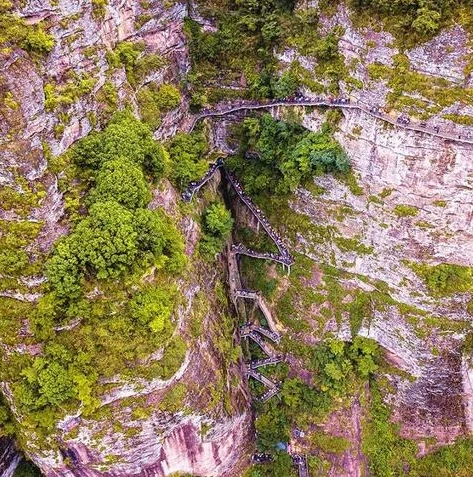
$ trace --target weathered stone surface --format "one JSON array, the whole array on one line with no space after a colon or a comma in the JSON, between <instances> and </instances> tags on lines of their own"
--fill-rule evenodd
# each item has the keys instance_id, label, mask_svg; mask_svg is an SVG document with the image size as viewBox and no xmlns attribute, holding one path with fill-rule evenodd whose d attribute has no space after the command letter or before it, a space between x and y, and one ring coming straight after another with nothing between
<instances>
[{"instance_id":1,"label":"weathered stone surface","mask_svg":"<svg viewBox=\"0 0 473 477\"><path fill-rule=\"evenodd\" d=\"M316 197L302 189L293 204L294 210L309 215L316 224L332 225L342 237L358 237L363 244L373 248L373 252L364 254L340 250L334 243L318 244L316 255L309 253L316 261L330 253L335 253L337 266L352 273L367 276L372 283L380 279L389 286L391 296L398 302L412 306L432 316L451 320L472 322L466 310L467 296L458 295L439 299L430 295L422 280L409 268L409 262L433 265L446 262L462 265L473 265L473 256L468 245L472 241L473 227L472 221L473 211L470 199L472 170L470 148L392 127L387 128L372 118L356 112L345 111L336 136L348 154L364 194L354 196L346 186L328 176L316 180L327 192ZM361 334L375 339L390 353L397 366L416 378L414 382L399 380L394 401L405 434L416 438L434 436L441 442L447 442L464 432L463 389L468 372L463 367L463 385L461 365L461 346L464 335L451 330L444 332L423 322L413 325L394 306L379 312L360 330ZM399 204L406 204L419 209L416 217L398 217L393 210ZM304 117L304 124L315 131L321 122L318 113ZM344 205L352 212L342 220L333 215L333 205ZM392 191L378 202L369 198L378 195L384 190ZM446 202L444 207L434 204L438 200ZM421 339L417 331L424 328L424 335Z\"/></svg>"},{"instance_id":2,"label":"weathered stone surface","mask_svg":"<svg viewBox=\"0 0 473 477\"><path fill-rule=\"evenodd\" d=\"M17 466L21 459L21 455L19 454L13 441L8 438L2 437L0 440L0 475L3 477L12 477L13 474Z\"/></svg>"},{"instance_id":3,"label":"weathered stone surface","mask_svg":"<svg viewBox=\"0 0 473 477\"><path fill-rule=\"evenodd\" d=\"M157 0L151 1L145 10L139 0L109 0L103 18L94 14L92 2L83 0L60 1L53 7L49 1L30 0L20 13L30 25L47 18L57 44L45 60L37 64L25 53L19 50L0 60L2 72L2 90L11 91L19 105L17 110L0 110L1 152L0 183L16 187L15 174L25 177L31 187L41 184L45 193L26 218L43 224L40 234L28 248L30 254L47 253L58 238L67 233L68 227L61 223L64 213L64 201L58 186L58 178L47 169L48 154L59 155L92 130L94 117L100 119L103 107L97 93L107 79L118 89L119 106L130 103L136 107L133 89L128 83L123 67L109 74L106 53L123 40L143 42L147 52L163 56L168 63L164 69L148 74L143 83L178 82L189 69L186 40L182 27L187 11L187 4L175 3L170 7ZM168 380L113 382L113 391L102 397L102 405L113 408L110 417L101 422L85 418L81 409L62 420L51 437L51 451L37 452L32 435L28 455L48 477L143 475L161 477L177 472L216 477L234 475L247 466L254 439L243 370L237 365L225 365L211 341L213 330L218 333L221 310L212 309L203 317L205 333L200 340L188 340L189 349L179 370ZM60 107L61 113L46 110L44 88L47 82L62 87L74 75L96 79L92 93L80 97L71 104ZM194 300L202 288L202 279L209 287L217 277L204 277L195 272L192 283L178 283L186 299L176 318L178 333L188 334L188 325L194 314ZM179 407L186 412L163 412L158 408L167 391L180 382L193 390ZM151 207L164 207L168 213L178 217L177 202L180 196L167 182L154 192ZM0 474L9 477L19 459L9 441L0 442ZM33 288L43 282L42 277L23 277L22 284L33 289L31 293L3 289L1 295L34 302L40 296ZM189 256L195 247L199 228L195 221L185 217L182 222ZM174 131L177 120L188 108L184 100L179 109L168 114L161 127L167 137ZM144 400L150 416L135 417L126 401ZM10 220L19 220L15 210L0 210L0 218ZM210 406L217 388L225 397L225 404L219 400ZM151 19L140 27L136 20L145 12ZM149 359L161 359L164 350L157 350ZM116 426L123 426L128 433L118 431ZM3 391L11 398L6 383ZM212 297L206 288L207 299ZM25 347L22 352L33 352Z\"/></svg>"},{"instance_id":4,"label":"weathered stone surface","mask_svg":"<svg viewBox=\"0 0 473 477\"><path fill-rule=\"evenodd\" d=\"M465 307L469 297L458 295L440 300L432 295L405 261L433 264L448 262L472 266L473 205L471 199L473 171L471 148L389 126L357 111L345 111L336 136L349 155L364 194L354 196L346 186L328 176L315 180L327 191L318 197L301 188L292 201L294 212L309 215L314 223L335 227L340 237L357 238L374 252L366 254L340 250L334 243L318 244L315 252L310 237L298 236L297 249L318 263L333 253L338 268L366 277L370 283L354 279L345 285L373 292L377 280L385 281L394 300L416 308L428 316L457 321L472 321ZM169 9L159 0L150 2L150 19L139 28L135 22L144 12L139 0L109 0L103 19L93 15L91 2L83 0L60 0L55 7L48 0L29 0L21 13L29 24L47 18L57 42L53 51L39 68L23 51L15 51L7 58L1 58L2 88L14 92L20 107L15 111L0 111L1 156L0 183L14 185L14 170L33 184L42 183L47 194L30 214L29 220L44 221L43 229L30 251L46 252L67 229L59 224L65 207L54 176L49 173L43 144L47 142L54 156L60 154L93 129L91 113L101 114L97 93L107 78L106 52L122 40L143 41L148 51L165 55L169 63L165 70L154 73L143 81L178 81L189 69L185 36L181 29L188 5L176 3ZM242 369L230 369L240 384L236 389L230 388L227 376L224 392L231 396L232 413L218 405L212 413L206 412L199 383L215 384L222 370L210 343L204 339L190 349L179 371L169 381L121 382L102 401L113 408L112 416L99 423L82 416L80 410L62 421L53 439L60 443L63 451L30 454L48 477L85 477L137 475L163 477L174 472L188 472L205 476L232 476L245 466L253 439L247 392L241 384ZM404 435L415 438L436 437L441 445L473 429L473 365L460 354L464 333L425 323L422 314L408 321L395 305L376 311L370 322L364 322L359 333L376 340L383 348L388 362L406 374L387 376L394 388L390 399ZM381 31L354 29L348 12L341 4L335 16L321 19L323 33L340 24L346 28L339 45L348 67L355 60L359 60L349 73L365 85L356 95L369 105L384 105L389 88L383 81L369 82L367 66L376 62L390 67L397 52L391 35ZM470 86L471 78L463 71L470 51L466 34L458 25L429 42L406 53L414 70ZM60 122L57 114L45 110L44 86L48 81L63 85L70 74L91 75L97 80L92 93L77 100L63 111L69 118L61 135L53 131ZM197 392L182 404L193 410L188 413L163 413L158 408L167 388L180 382L193 383ZM332 416L325 429L336 434L341 422L351 421L340 435L360 443L360 410L356 401L347 416ZM333 477L360 475L363 459L359 446L354 446L339 458ZM184 99L180 108L167 114L156 137L172 136L189 106ZM122 68L108 78L118 90L120 103L136 103ZM179 330L189 319L193 301L202 286L196 278L184 291L187 301L179 316ZM155 191L152 207L161 206L173 214L178 195L168 186L165 191ZM148 418L133 419L124 398L143 399L152 411ZM195 248L199 226L188 217L180 223L187 237L187 251L190 255ZM350 339L350 328L346 315L340 324L331 319L320 332L333 332L343 339ZM222 120L211 132L216 149L226 152L233 150L224 140L226 124ZM299 57L294 50L286 50L279 58L286 67L297 58L309 72L316 66L314 59ZM7 477L18 460L8 442L0 461ZM418 208L416 217L398 217L393 210L402 203ZM303 117L306 128L317 131L323 119L317 112ZM441 112L472 113L472 106L455 104ZM12 291L1 292L25 300L37 300L38 294ZM353 212L340 220L334 216L332 209L343 206ZM114 422L135 429L133 437L114 430ZM27 277L22 281L31 288L41 282L41 277ZM206 331L218 326L210 312L206 317ZM13 211L0 210L2 219L18 220ZM324 278L321 272L306 285L316 287ZM315 335L297 337L308 344L317 344ZM391 193L376 202L369 198L391 189ZM193 13L209 32L215 27ZM153 359L158 359L163 350L156 350ZM320 310L315 307L307 312L316 315ZM445 201L445 207L436 206L435 201Z\"/></svg>"}]
</instances>

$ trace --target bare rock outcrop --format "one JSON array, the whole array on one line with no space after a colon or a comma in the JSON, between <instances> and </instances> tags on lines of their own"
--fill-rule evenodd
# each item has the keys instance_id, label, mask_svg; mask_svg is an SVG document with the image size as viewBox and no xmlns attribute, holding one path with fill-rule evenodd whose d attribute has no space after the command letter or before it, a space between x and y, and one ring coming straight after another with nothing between
<instances>
[{"instance_id":1,"label":"bare rock outcrop","mask_svg":"<svg viewBox=\"0 0 473 477\"><path fill-rule=\"evenodd\" d=\"M2 437L0 440L0 475L3 477L12 477L13 474L22 457L21 456L12 440L8 438Z\"/></svg>"}]
</instances>

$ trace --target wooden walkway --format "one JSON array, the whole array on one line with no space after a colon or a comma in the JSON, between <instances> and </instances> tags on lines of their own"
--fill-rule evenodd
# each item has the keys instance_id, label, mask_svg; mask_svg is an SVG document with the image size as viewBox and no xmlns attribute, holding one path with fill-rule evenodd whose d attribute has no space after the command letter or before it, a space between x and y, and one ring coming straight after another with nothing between
<instances>
[{"instance_id":1,"label":"wooden walkway","mask_svg":"<svg viewBox=\"0 0 473 477\"><path fill-rule=\"evenodd\" d=\"M282 264L289 267L294 263L289 256L285 256L271 252L258 252L248 248L239 242L238 244L232 244L232 252L237 254L244 255L255 258L266 260L271 260Z\"/></svg>"},{"instance_id":2,"label":"wooden walkway","mask_svg":"<svg viewBox=\"0 0 473 477\"><path fill-rule=\"evenodd\" d=\"M296 454L292 454L291 456L294 464L297 468L298 469L299 477L309 477L309 475L307 461L306 457L304 455Z\"/></svg>"}]
</instances>

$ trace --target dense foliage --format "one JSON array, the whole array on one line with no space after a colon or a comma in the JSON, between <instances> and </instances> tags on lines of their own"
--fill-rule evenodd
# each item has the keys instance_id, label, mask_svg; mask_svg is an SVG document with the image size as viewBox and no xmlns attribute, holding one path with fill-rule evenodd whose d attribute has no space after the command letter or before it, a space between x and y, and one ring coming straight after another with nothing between
<instances>
[{"instance_id":1,"label":"dense foliage","mask_svg":"<svg viewBox=\"0 0 473 477\"><path fill-rule=\"evenodd\" d=\"M310 364L309 369L317 374L314 380L315 386L310 386L298 378L284 379L281 391L281 404L273 401L266 406L255 422L258 433L258 443L262 450L272 450L278 442L285 442L289 440L290 429L294 427L306 428L313 422L324 418L332 408L334 400L346 399L354 385L358 381L365 381L372 376L378 368L376 361L378 354L377 342L358 336L351 343L335 340L329 341L318 346L308 356Z\"/></svg>"},{"instance_id":2,"label":"dense foliage","mask_svg":"<svg viewBox=\"0 0 473 477\"><path fill-rule=\"evenodd\" d=\"M89 194L89 202L92 204L96 202L104 202L113 200L128 209L132 210L145 207L151 198L147 181L141 167L124 157L119 158L108 161L100 168L95 177L95 186Z\"/></svg>"},{"instance_id":3,"label":"dense foliage","mask_svg":"<svg viewBox=\"0 0 473 477\"><path fill-rule=\"evenodd\" d=\"M92 134L80 141L70 154L86 192L80 203L70 234L58 241L45 265L49 292L40 298L33 311L29 311L29 323L32 334L31 343L40 343L42 354L14 354L8 358L9 366L2 366L2 379L9 380L19 410L28 426L40 437L54 426L55 422L65 411L81 405L84 415L92 415L99 405L103 389L98 379L122 375L167 378L177 370L186 351L185 344L178 335L173 337L175 309L182 299L174 278L182 272L186 262L183 239L173 220L160 209L149 210L151 182L161 178L167 167L168 155L162 146L153 140L150 129L126 111L116 115L104 131ZM15 420L0 406L0 419L6 432L10 432ZM145 365L145 360L160 347L164 357ZM24 317L24 312L15 304L16 315Z\"/></svg>"},{"instance_id":4,"label":"dense foliage","mask_svg":"<svg viewBox=\"0 0 473 477\"><path fill-rule=\"evenodd\" d=\"M463 4L469 4L469 1L455 0L351 0L351 5L355 7L359 12L374 14L388 21L387 26L405 37L409 37L416 41L423 40L430 37L437 32L444 23L451 18L457 7Z\"/></svg>"},{"instance_id":5,"label":"dense foliage","mask_svg":"<svg viewBox=\"0 0 473 477\"><path fill-rule=\"evenodd\" d=\"M243 73L247 79L250 94L255 97L281 96L292 92L297 84L297 79L286 77L278 82L273 55L273 49L281 40L284 20L289 17L295 6L294 0L243 0L236 2L226 0L217 4L211 1L202 1L202 11L216 18L219 30L214 33L203 32L197 22L188 19L186 26L186 32L188 36L193 69L187 77L193 91L193 105L197 107L216 98L208 98L206 92L207 80L213 81L217 91L219 86L214 80L222 78L222 72L229 78L238 79Z\"/></svg>"},{"instance_id":6,"label":"dense foliage","mask_svg":"<svg viewBox=\"0 0 473 477\"><path fill-rule=\"evenodd\" d=\"M242 137L242 148L240 158L229 160L229 164L238 171L239 176L243 179L247 191L251 194L259 194L267 192L282 194L295 190L297 186L315 175L330 172L347 172L349 168L349 162L346 154L332 135L330 126L325 124L319 132L311 132L298 125L276 120L266 113L260 118L249 118L244 121L240 133ZM241 158L249 155L250 159Z\"/></svg>"},{"instance_id":7,"label":"dense foliage","mask_svg":"<svg viewBox=\"0 0 473 477\"><path fill-rule=\"evenodd\" d=\"M211 261L222 249L223 245L230 235L233 227L233 220L230 213L222 203L212 203L205 209L202 217L203 235L199 244L199 250L203 257L204 257Z\"/></svg>"},{"instance_id":8,"label":"dense foliage","mask_svg":"<svg viewBox=\"0 0 473 477\"><path fill-rule=\"evenodd\" d=\"M164 173L168 159L168 154L161 144L153 140L149 127L135 119L129 112L125 111L115 115L102 133L92 133L81 141L73 150L72 155L73 159L79 166L89 168L93 171L98 171L100 167L109 161L123 157L139 166L143 167L146 172L150 173L155 180L159 179Z\"/></svg>"},{"instance_id":9,"label":"dense foliage","mask_svg":"<svg viewBox=\"0 0 473 477\"><path fill-rule=\"evenodd\" d=\"M390 419L390 412L388 406L384 403L380 392L375 383L371 387L371 404L368 417L363 426L363 452L369 457L369 469L371 474L381 477L390 477L394 475L403 475L406 468L413 463L415 458L416 446L414 442L399 437L399 426L392 423Z\"/></svg>"},{"instance_id":10,"label":"dense foliage","mask_svg":"<svg viewBox=\"0 0 473 477\"><path fill-rule=\"evenodd\" d=\"M3 48L3 52L7 53L9 47L20 47L33 54L38 55L43 55L49 53L53 48L55 43L54 38L45 31L42 22L34 25L29 25L20 17L12 13L14 6L14 1L4 0L0 2L0 44Z\"/></svg>"},{"instance_id":11,"label":"dense foliage","mask_svg":"<svg viewBox=\"0 0 473 477\"><path fill-rule=\"evenodd\" d=\"M175 231L165 219L161 212L144 209L151 197L144 173L144 167L156 178L165 170L167 155L161 145L154 142L148 129L128 113L120 113L104 131L87 137L76 146L73 156L78 164L90 166L94 185L88 196L89 214L78 223L72 233L57 244L55 254L46 265L46 272L53 290L58 298L70 300L80 297L83 279L91 275L101 279L121 277L133 268L168 262L171 269L175 269L183 261L182 252L176 251L172 242L176 237Z\"/></svg>"},{"instance_id":12,"label":"dense foliage","mask_svg":"<svg viewBox=\"0 0 473 477\"><path fill-rule=\"evenodd\" d=\"M470 292L473 290L473 268L454 264L443 263L435 266L430 266L423 264L411 264L412 268L422 277L427 287L432 294L438 296L447 296L455 293Z\"/></svg>"},{"instance_id":13,"label":"dense foliage","mask_svg":"<svg viewBox=\"0 0 473 477\"><path fill-rule=\"evenodd\" d=\"M198 180L204 175L208 168L208 161L202 158L207 149L207 145L204 134L199 131L196 131L190 134L179 133L173 138L169 148L172 166L170 169L170 178L173 182L180 190L184 190L190 182Z\"/></svg>"},{"instance_id":14,"label":"dense foliage","mask_svg":"<svg viewBox=\"0 0 473 477\"><path fill-rule=\"evenodd\" d=\"M140 88L137 94L137 98L139 106L141 118L153 129L157 128L161 121L161 115L166 112L177 107L182 99L179 91L173 84L163 84L158 87L153 83Z\"/></svg>"}]
</instances>

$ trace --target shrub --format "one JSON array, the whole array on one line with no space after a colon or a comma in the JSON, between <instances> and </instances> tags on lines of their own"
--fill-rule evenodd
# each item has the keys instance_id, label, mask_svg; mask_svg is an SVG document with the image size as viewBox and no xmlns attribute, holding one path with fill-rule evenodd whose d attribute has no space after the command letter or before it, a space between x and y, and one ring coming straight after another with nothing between
<instances>
[{"instance_id":1,"label":"shrub","mask_svg":"<svg viewBox=\"0 0 473 477\"><path fill-rule=\"evenodd\" d=\"M2 7L0 4L0 44L7 46L12 45L22 48L31 53L41 55L45 54L51 51L54 46L54 37L46 33L43 28L41 23L34 25L27 25L23 19L15 15L8 12L12 6L9 1Z\"/></svg>"},{"instance_id":2,"label":"shrub","mask_svg":"<svg viewBox=\"0 0 473 477\"><path fill-rule=\"evenodd\" d=\"M390 477L394 475L403 475L406 465L410 466L415 462L416 448L416 444L412 441L404 439L399 436L399 427L391 422L389 409L383 401L379 389L374 383L371 387L371 405L368 417L363 424L363 434L362 447L363 453L369 458L368 465L370 474L380 477Z\"/></svg>"},{"instance_id":3,"label":"shrub","mask_svg":"<svg viewBox=\"0 0 473 477\"><path fill-rule=\"evenodd\" d=\"M397 205L394 210L394 211L398 217L413 217L417 215L418 215L419 211L416 207L407 205L400 204L402 205Z\"/></svg>"},{"instance_id":4,"label":"shrub","mask_svg":"<svg viewBox=\"0 0 473 477\"><path fill-rule=\"evenodd\" d=\"M133 75L136 82L140 82L145 80L146 76L151 72L160 70L166 64L166 60L162 57L156 54L152 53L143 56L136 61L133 70Z\"/></svg>"},{"instance_id":5,"label":"shrub","mask_svg":"<svg viewBox=\"0 0 473 477\"><path fill-rule=\"evenodd\" d=\"M163 333L167 328L167 334L171 333L171 323L170 319L175 307L177 294L177 287L155 288L157 287L149 286L142 291L134 296L128 304L132 318L136 320L142 325L149 327L150 331L154 333Z\"/></svg>"},{"instance_id":6,"label":"shrub","mask_svg":"<svg viewBox=\"0 0 473 477\"><path fill-rule=\"evenodd\" d=\"M158 107L155 96L155 89L154 85L150 86L145 86L141 88L138 92L136 96L139 108L140 116L144 122L146 122L152 130L156 129L160 125L161 121L161 112Z\"/></svg>"},{"instance_id":7,"label":"shrub","mask_svg":"<svg viewBox=\"0 0 473 477\"><path fill-rule=\"evenodd\" d=\"M38 53L42 54L50 52L53 49L55 42L53 37L45 32L40 26L36 29L30 29L23 43L24 48L28 51L38 52Z\"/></svg>"},{"instance_id":8,"label":"shrub","mask_svg":"<svg viewBox=\"0 0 473 477\"><path fill-rule=\"evenodd\" d=\"M203 213L203 222L205 230L211 235L225 239L227 239L229 236L233 227L233 220L230 213L222 203L215 203L208 206Z\"/></svg>"},{"instance_id":9,"label":"shrub","mask_svg":"<svg viewBox=\"0 0 473 477\"><path fill-rule=\"evenodd\" d=\"M105 103L110 110L114 110L117 108L119 99L118 92L116 88L113 83L107 80L104 83L100 90L97 93L97 99Z\"/></svg>"},{"instance_id":10,"label":"shrub","mask_svg":"<svg viewBox=\"0 0 473 477\"><path fill-rule=\"evenodd\" d=\"M247 191L251 194L266 193L270 190L272 194L285 194L307 180L318 174L336 172L346 175L349 170L349 164L347 155L332 136L331 127L327 124L323 125L319 132L310 132L298 125L275 120L267 113L260 118L250 118L245 120L240 131L242 138L242 153L258 151L258 161L238 161L238 157L227 162L237 168L239 175L243 178Z\"/></svg>"},{"instance_id":11,"label":"shrub","mask_svg":"<svg viewBox=\"0 0 473 477\"><path fill-rule=\"evenodd\" d=\"M415 264L411 265L413 269L423 280L431 293L438 296L447 296L455 293L468 292L473 289L473 268L459 265L443 263L432 267L424 264Z\"/></svg>"},{"instance_id":12,"label":"shrub","mask_svg":"<svg viewBox=\"0 0 473 477\"><path fill-rule=\"evenodd\" d=\"M215 203L208 206L204 211L202 220L203 226L205 232L199 244L199 250L203 257L211 261L222 249L224 243L230 235L233 227L233 220L230 213L222 203Z\"/></svg>"},{"instance_id":13,"label":"shrub","mask_svg":"<svg viewBox=\"0 0 473 477\"><path fill-rule=\"evenodd\" d=\"M473 464L473 440L470 438L463 438L452 444L444 447L415 460L412 466L412 474L416 477L430 477L434 475L440 477L470 477Z\"/></svg>"},{"instance_id":14,"label":"shrub","mask_svg":"<svg viewBox=\"0 0 473 477\"><path fill-rule=\"evenodd\" d=\"M180 103L181 99L181 95L178 89L174 85L170 84L162 84L156 92L155 100L159 109L164 111L173 109L177 107Z\"/></svg>"},{"instance_id":15,"label":"shrub","mask_svg":"<svg viewBox=\"0 0 473 477\"><path fill-rule=\"evenodd\" d=\"M109 64L114 67L121 65L124 65L128 80L131 84L135 84L133 73L134 68L140 55L145 48L145 44L142 42L134 42L126 41L118 44L113 52L114 53L109 53L108 58Z\"/></svg>"},{"instance_id":16,"label":"shrub","mask_svg":"<svg viewBox=\"0 0 473 477\"><path fill-rule=\"evenodd\" d=\"M140 114L143 120L153 129L157 128L160 123L160 118L163 112L167 111L176 107L179 105L181 98L179 91L175 86L168 84L162 84L159 88L154 84L153 84L142 87L137 94L137 99L140 109Z\"/></svg>"}]
</instances>

